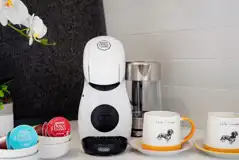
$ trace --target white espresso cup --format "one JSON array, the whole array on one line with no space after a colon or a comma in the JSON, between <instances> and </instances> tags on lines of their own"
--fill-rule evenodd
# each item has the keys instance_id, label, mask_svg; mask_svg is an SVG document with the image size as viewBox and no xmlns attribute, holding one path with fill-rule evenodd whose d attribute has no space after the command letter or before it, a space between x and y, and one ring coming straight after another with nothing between
<instances>
[{"instance_id":1,"label":"white espresso cup","mask_svg":"<svg viewBox=\"0 0 239 160\"><path fill-rule=\"evenodd\" d=\"M206 129L204 143L204 148L208 150L219 152L230 153L239 153L239 113L227 112L208 112L208 117Z\"/></svg>"},{"instance_id":2,"label":"white espresso cup","mask_svg":"<svg viewBox=\"0 0 239 160\"><path fill-rule=\"evenodd\" d=\"M191 119L184 117L180 117L179 113L167 111L149 111L144 114L143 130L142 147L142 148L146 150L165 151L169 151L178 150L182 148L182 144L190 140L194 134L195 130L195 126L193 121ZM181 129L180 122L182 121L187 121L189 122L191 126L191 130L189 134L183 139L181 139Z\"/></svg>"}]
</instances>

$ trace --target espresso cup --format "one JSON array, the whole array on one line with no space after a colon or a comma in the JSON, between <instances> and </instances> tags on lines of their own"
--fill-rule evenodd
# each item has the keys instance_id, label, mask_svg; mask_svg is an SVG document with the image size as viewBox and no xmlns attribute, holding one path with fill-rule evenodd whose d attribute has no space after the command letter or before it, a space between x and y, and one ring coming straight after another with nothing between
<instances>
[{"instance_id":1,"label":"espresso cup","mask_svg":"<svg viewBox=\"0 0 239 160\"><path fill-rule=\"evenodd\" d=\"M183 144L191 139L194 134L195 130L195 126L193 121L190 119L185 117L181 117L178 113L167 111L149 111L144 114L143 130L142 147L142 148L146 150L163 151L169 151L178 150L182 148L182 144ZM182 121L187 121L189 122L191 126L191 130L189 134L183 139L181 139L181 129L180 122Z\"/></svg>"},{"instance_id":2,"label":"espresso cup","mask_svg":"<svg viewBox=\"0 0 239 160\"><path fill-rule=\"evenodd\" d=\"M208 117L206 129L204 143L204 148L208 150L219 152L230 153L239 153L239 113L227 112L208 112Z\"/></svg>"}]
</instances>

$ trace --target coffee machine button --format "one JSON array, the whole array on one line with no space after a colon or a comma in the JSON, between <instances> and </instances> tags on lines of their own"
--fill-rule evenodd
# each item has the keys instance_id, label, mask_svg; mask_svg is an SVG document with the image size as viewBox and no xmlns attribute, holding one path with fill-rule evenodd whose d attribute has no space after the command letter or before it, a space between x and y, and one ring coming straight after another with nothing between
<instances>
[{"instance_id":1,"label":"coffee machine button","mask_svg":"<svg viewBox=\"0 0 239 160\"><path fill-rule=\"evenodd\" d=\"M117 111L114 107L109 105L104 104L96 107L93 111L91 115L91 122L95 129L101 132L108 132L113 130L117 125L119 121L119 116Z\"/></svg>"}]
</instances>

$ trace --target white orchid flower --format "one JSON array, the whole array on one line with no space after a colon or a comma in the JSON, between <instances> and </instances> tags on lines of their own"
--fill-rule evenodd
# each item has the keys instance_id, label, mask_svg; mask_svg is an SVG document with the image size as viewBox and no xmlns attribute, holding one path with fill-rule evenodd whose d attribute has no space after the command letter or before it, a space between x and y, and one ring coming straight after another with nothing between
<instances>
[{"instance_id":1,"label":"white orchid flower","mask_svg":"<svg viewBox=\"0 0 239 160\"><path fill-rule=\"evenodd\" d=\"M25 5L21 0L0 0L0 23L4 26L6 26L8 23L9 20L13 25L19 24L19 25L29 17L29 14L28 9Z\"/></svg>"},{"instance_id":2,"label":"white orchid flower","mask_svg":"<svg viewBox=\"0 0 239 160\"><path fill-rule=\"evenodd\" d=\"M29 41L29 45L32 45L33 41L35 40L39 42L39 38L40 39L45 36L47 32L47 28L44 24L42 20L43 19L41 19L37 16L36 16L33 14L29 20L29 25L28 36L30 37Z\"/></svg>"},{"instance_id":3,"label":"white orchid flower","mask_svg":"<svg viewBox=\"0 0 239 160\"><path fill-rule=\"evenodd\" d=\"M44 45L51 45L53 46L57 44L55 42L49 43L47 38L41 39L46 35L47 31L47 28L43 22L42 19L37 16L33 15L31 16L28 11L28 9L25 5L21 0L0 0L0 23L4 26L8 26L10 27L17 32L21 34L21 35L29 38L29 45L33 45L32 44L34 40ZM19 25L20 27L21 28L22 25L26 27L26 28L20 29L18 28L13 25ZM27 31L27 33L24 32Z\"/></svg>"}]
</instances>

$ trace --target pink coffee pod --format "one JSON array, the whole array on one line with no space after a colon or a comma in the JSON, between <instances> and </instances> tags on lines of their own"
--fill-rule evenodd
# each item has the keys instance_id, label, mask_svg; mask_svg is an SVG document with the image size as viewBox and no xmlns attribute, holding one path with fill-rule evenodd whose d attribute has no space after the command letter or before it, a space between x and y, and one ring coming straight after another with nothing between
<instances>
[{"instance_id":1,"label":"pink coffee pod","mask_svg":"<svg viewBox=\"0 0 239 160\"><path fill-rule=\"evenodd\" d=\"M56 137L63 137L69 135L71 131L71 127L70 123L66 118L62 117L56 117L52 119L48 122L47 128L47 132L49 136Z\"/></svg>"}]
</instances>

